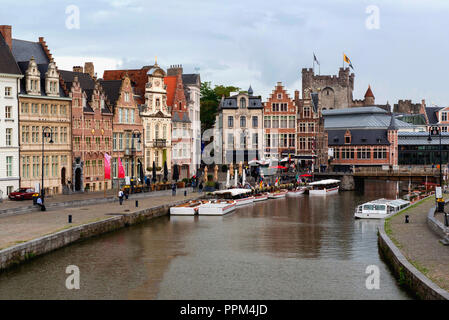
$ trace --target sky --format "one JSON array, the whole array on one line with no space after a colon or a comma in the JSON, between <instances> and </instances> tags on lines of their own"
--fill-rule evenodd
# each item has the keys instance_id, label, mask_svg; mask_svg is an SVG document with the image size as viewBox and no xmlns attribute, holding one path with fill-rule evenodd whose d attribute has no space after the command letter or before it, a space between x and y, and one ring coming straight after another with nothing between
<instances>
[{"instance_id":1,"label":"sky","mask_svg":"<svg viewBox=\"0 0 449 320\"><path fill-rule=\"evenodd\" d=\"M60 70L71 70L73 65L83 65L87 61L93 61L99 77L103 76L103 70L141 67L153 64L156 58L159 65L166 68L174 64L182 64L186 73L200 73L202 81L209 81L214 85L234 85L246 91L251 84L255 94L267 99L277 82L282 82L292 97L294 90L301 90L301 69L313 67L313 52L319 61L321 74L335 75L343 64L343 52L351 59L355 75L354 99L362 99L368 86L372 88L377 104L394 103L401 99L410 99L415 103L425 99L428 105L448 106L449 102L448 78L449 74L449 0L393 0L389 1L337 0L288 1L248 0L166 0L162 1L144 0L32 0L2 0L0 24L13 25L13 38L36 41L40 35L44 37Z\"/></svg>"}]
</instances>

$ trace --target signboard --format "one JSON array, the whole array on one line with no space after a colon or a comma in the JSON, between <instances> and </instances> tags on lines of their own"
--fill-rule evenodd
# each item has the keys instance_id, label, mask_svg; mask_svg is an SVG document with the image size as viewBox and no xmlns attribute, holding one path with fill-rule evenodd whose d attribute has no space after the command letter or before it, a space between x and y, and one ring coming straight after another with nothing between
<instances>
[{"instance_id":1,"label":"signboard","mask_svg":"<svg viewBox=\"0 0 449 320\"><path fill-rule=\"evenodd\" d=\"M382 170L387 171L389 170L389 165L382 165Z\"/></svg>"},{"instance_id":2,"label":"signboard","mask_svg":"<svg viewBox=\"0 0 449 320\"><path fill-rule=\"evenodd\" d=\"M131 181L129 176L126 176L125 179L125 185L130 185L131 183L130 184Z\"/></svg>"},{"instance_id":3,"label":"signboard","mask_svg":"<svg viewBox=\"0 0 449 320\"><path fill-rule=\"evenodd\" d=\"M443 198L442 192L442 188L439 186L435 188L435 196L438 200L439 199Z\"/></svg>"},{"instance_id":4,"label":"signboard","mask_svg":"<svg viewBox=\"0 0 449 320\"><path fill-rule=\"evenodd\" d=\"M328 148L328 156L330 157L334 157L334 148Z\"/></svg>"}]
</instances>

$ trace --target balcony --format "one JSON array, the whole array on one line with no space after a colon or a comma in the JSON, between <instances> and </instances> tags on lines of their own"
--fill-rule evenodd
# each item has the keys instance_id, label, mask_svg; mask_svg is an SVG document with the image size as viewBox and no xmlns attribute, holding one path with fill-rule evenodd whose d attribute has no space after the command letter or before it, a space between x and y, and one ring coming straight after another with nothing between
<instances>
[{"instance_id":1,"label":"balcony","mask_svg":"<svg viewBox=\"0 0 449 320\"><path fill-rule=\"evenodd\" d=\"M125 156L131 156L136 154L137 149L135 148L125 148L124 153L125 151Z\"/></svg>"},{"instance_id":2,"label":"balcony","mask_svg":"<svg viewBox=\"0 0 449 320\"><path fill-rule=\"evenodd\" d=\"M167 140L165 139L156 139L154 140L153 141L153 147L163 148L167 146Z\"/></svg>"}]
</instances>

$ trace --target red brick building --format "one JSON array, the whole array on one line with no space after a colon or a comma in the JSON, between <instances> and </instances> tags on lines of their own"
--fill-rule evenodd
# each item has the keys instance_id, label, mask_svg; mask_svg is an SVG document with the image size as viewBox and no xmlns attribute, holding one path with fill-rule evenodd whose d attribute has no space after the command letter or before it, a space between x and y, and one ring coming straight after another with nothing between
<instances>
[{"instance_id":1,"label":"red brick building","mask_svg":"<svg viewBox=\"0 0 449 320\"><path fill-rule=\"evenodd\" d=\"M296 155L296 122L297 112L295 103L284 88L281 82L278 82L272 93L268 99L264 104L264 138L265 144L264 157L267 159L274 158L279 160L290 155L293 157Z\"/></svg>"},{"instance_id":2,"label":"red brick building","mask_svg":"<svg viewBox=\"0 0 449 320\"><path fill-rule=\"evenodd\" d=\"M126 73L122 80L102 80L101 83L107 96L108 103L113 111L112 157L112 176L115 180L118 175L118 159L120 156L125 172L125 177L141 179L141 171L145 172L143 166L143 127L138 103L134 96L134 89L130 78Z\"/></svg>"},{"instance_id":3,"label":"red brick building","mask_svg":"<svg viewBox=\"0 0 449 320\"><path fill-rule=\"evenodd\" d=\"M113 114L109 106L106 101L107 97L99 81L95 78L93 70L93 64L87 62L83 71L83 67L74 67L73 72L61 70L60 73L63 87L69 94L72 99L72 155L73 159L72 180L72 190L82 192L87 189L93 191L108 189L112 188L112 184L110 180L104 180L104 153L112 154L112 118Z\"/></svg>"},{"instance_id":4,"label":"red brick building","mask_svg":"<svg viewBox=\"0 0 449 320\"><path fill-rule=\"evenodd\" d=\"M187 107L187 102L184 91L184 86L182 78L182 74L183 70L181 66L171 66L167 71L167 76L163 79L167 87L167 105L171 111L172 119L172 168L176 163L179 167L180 171L180 179L186 178L190 177L190 168L192 160L191 155L191 147L193 143L192 134L191 121L189 117L189 113Z\"/></svg>"}]
</instances>

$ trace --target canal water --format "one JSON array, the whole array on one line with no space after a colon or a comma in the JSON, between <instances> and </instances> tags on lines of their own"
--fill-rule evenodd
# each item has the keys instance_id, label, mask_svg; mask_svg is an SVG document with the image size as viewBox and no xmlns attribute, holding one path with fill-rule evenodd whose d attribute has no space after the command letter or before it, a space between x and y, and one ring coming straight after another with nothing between
<instances>
[{"instance_id":1,"label":"canal water","mask_svg":"<svg viewBox=\"0 0 449 320\"><path fill-rule=\"evenodd\" d=\"M41 257L9 271L0 274L0 299L407 299L411 298L398 285L378 253L376 230L380 222L354 220L353 211L357 204L381 197L394 197L396 190L395 182L381 182L367 181L364 189L357 192L341 192L337 195L291 198L271 200L239 208L232 214L222 217L165 217L72 245ZM81 290L69 290L65 288L66 267L70 265L77 265L80 270ZM368 290L366 286L366 268L373 265L380 269L380 289Z\"/></svg>"}]
</instances>

